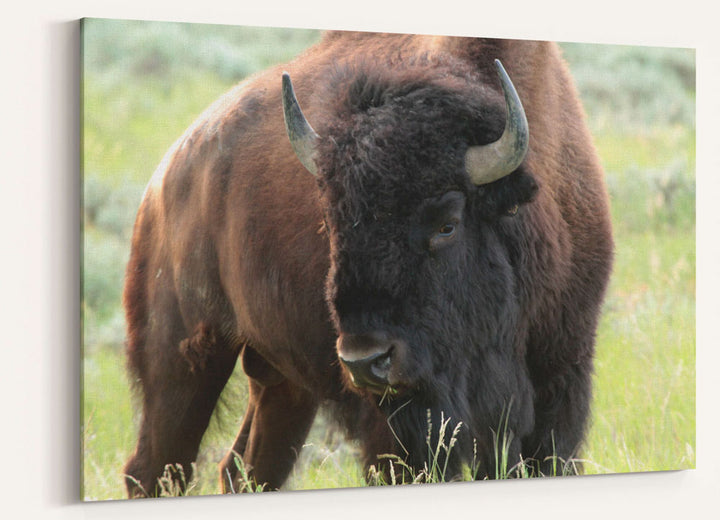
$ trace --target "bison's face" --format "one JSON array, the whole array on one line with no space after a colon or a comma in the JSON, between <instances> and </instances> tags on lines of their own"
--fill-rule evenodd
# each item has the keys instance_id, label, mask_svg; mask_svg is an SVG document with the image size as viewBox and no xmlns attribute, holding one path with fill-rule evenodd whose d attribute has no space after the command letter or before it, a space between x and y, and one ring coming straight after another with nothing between
<instances>
[{"instance_id":1,"label":"bison's face","mask_svg":"<svg viewBox=\"0 0 720 520\"><path fill-rule=\"evenodd\" d=\"M448 361L457 354L458 339L463 334L462 319L454 310L464 306L457 286L470 277L469 260L472 255L474 230L469 225L466 213L467 195L460 190L451 190L422 200L407 215L373 212L364 230L354 223L336 220L331 225L333 259L328 284L328 298L339 334L337 345L338 354L354 385L378 394L389 392L393 395L416 391L435 373L448 374Z\"/></svg>"},{"instance_id":2,"label":"bison's face","mask_svg":"<svg viewBox=\"0 0 720 520\"><path fill-rule=\"evenodd\" d=\"M499 230L519 205L530 200L535 190L533 179L518 169L518 158L502 158L507 170L501 175L469 171L468 163L486 161L482 145L505 140L504 146L518 136L507 138L506 105L498 92L434 72L434 78L394 83L364 75L344 84L334 115L320 130L320 138L305 121L287 126L300 157L318 177L326 226L330 240L331 266L327 281L327 301L338 334L337 353L351 387L376 395L384 407L412 401L422 433L427 409L468 422L472 413L486 413L473 402L483 391L483 371L495 370L513 356L518 309L512 258ZM312 158L302 157L302 148L313 148Z\"/></svg>"},{"instance_id":3,"label":"bison's face","mask_svg":"<svg viewBox=\"0 0 720 520\"><path fill-rule=\"evenodd\" d=\"M327 224L331 246L331 266L327 283L327 300L338 333L337 352L349 379L355 387L386 397L414 396L426 406L432 406L456 394L465 396L469 384L485 370L483 357L490 350L511 348L516 317L513 269L505 248L490 225L475 216L472 194L456 187L415 201L403 212L398 189L385 192L388 202L398 203L394 212L371 205L352 220L339 215L334 204L327 204ZM327 200L336 200L328 187Z\"/></svg>"}]
</instances>

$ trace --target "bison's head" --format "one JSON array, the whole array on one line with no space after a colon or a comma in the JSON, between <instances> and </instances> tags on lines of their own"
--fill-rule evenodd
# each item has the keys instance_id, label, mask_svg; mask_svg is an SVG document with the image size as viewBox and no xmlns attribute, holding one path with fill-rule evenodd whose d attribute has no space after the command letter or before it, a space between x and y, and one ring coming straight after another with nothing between
<instances>
[{"instance_id":1,"label":"bison's head","mask_svg":"<svg viewBox=\"0 0 720 520\"><path fill-rule=\"evenodd\" d=\"M507 405L518 379L517 342L518 309L512 249L505 238L514 228L507 222L522 204L532 199L537 186L522 166L528 144L527 122L517 92L498 61L502 92L493 85L486 86L479 75L458 62L428 60L405 66L384 67L356 65L339 70L323 98L329 108L316 133L301 113L287 75L283 79L286 124L291 142L302 164L318 178L330 242L331 266L327 281L327 301L338 334L337 353L349 379L362 392L376 394L376 399L397 422L395 430L414 464L422 465L428 411L438 427L441 413L467 425L473 438L488 424L497 427L497 410Z\"/></svg>"}]
</instances>

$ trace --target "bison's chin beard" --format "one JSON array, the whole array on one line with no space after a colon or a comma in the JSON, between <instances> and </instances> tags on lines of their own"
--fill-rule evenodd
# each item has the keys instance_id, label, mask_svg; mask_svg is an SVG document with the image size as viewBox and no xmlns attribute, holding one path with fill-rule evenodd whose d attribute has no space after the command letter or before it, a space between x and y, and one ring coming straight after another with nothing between
<instances>
[{"instance_id":1,"label":"bison's chin beard","mask_svg":"<svg viewBox=\"0 0 720 520\"><path fill-rule=\"evenodd\" d=\"M391 396L381 401L379 405L388 418L388 423L397 444L397 454L409 468L403 471L402 478L406 481L419 480L425 482L435 482L461 480L463 471L463 464L473 465L473 444L468 425L461 420L462 414L458 406L446 399L437 402L424 396L422 391Z\"/></svg>"}]
</instances>

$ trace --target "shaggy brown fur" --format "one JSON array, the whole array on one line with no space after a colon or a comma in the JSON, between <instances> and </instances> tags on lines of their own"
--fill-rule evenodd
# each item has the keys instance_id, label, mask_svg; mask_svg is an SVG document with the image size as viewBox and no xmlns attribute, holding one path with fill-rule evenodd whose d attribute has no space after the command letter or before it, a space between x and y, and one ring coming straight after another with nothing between
<instances>
[{"instance_id":1,"label":"shaggy brown fur","mask_svg":"<svg viewBox=\"0 0 720 520\"><path fill-rule=\"evenodd\" d=\"M241 352L250 387L248 410L232 451L220 466L225 491L240 488L233 452L239 454L255 479L272 489L280 487L289 474L319 406L326 402L350 437L360 440L365 465L378 464L377 454L396 453L417 469L425 464L428 409L436 441L441 414L463 424L458 445L448 466L453 475L471 458L474 439L481 459L480 478L495 475L494 434L507 423L509 460L534 459L538 471L548 472L547 456L573 457L582 443L590 402L594 335L613 256L607 197L601 172L570 77L555 45L541 42L335 32L294 61L254 77L225 95L180 138L152 179L138 213L124 295L128 327L128 361L143 394L143 417L137 449L125 467L129 496L155 495L156 481L167 463L181 463L187 475L217 400ZM463 166L465 149L496 140L504 128L504 102L492 63L498 57L506 67L524 105L530 129L529 151L523 164L509 176L483 187L470 184ZM392 359L398 394L389 400L351 386L334 347L339 337L379 332L403 342ZM321 136L317 179L304 169L292 151L284 129L280 91L282 69L289 71L305 114ZM436 231L451 215L458 231L452 241L438 241Z\"/></svg>"}]
</instances>

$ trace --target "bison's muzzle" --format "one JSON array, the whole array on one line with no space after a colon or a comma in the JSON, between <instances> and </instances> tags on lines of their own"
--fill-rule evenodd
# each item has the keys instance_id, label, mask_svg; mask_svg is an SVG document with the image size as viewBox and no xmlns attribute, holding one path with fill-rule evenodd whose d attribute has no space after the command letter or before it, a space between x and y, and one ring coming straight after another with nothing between
<instances>
[{"instance_id":1,"label":"bison's muzzle","mask_svg":"<svg viewBox=\"0 0 720 520\"><path fill-rule=\"evenodd\" d=\"M398 382L393 372L398 359L402 357L401 352L406 348L405 343L401 340L390 338L384 332L374 332L369 334L341 334L337 341L337 348L339 359L350 375L353 383L356 387L365 388L375 393L382 394L387 388L396 386Z\"/></svg>"}]
</instances>

